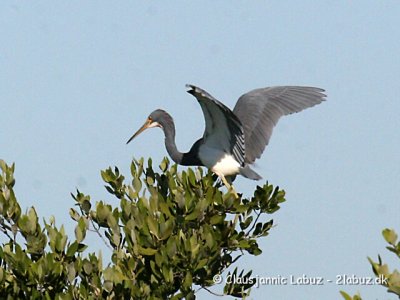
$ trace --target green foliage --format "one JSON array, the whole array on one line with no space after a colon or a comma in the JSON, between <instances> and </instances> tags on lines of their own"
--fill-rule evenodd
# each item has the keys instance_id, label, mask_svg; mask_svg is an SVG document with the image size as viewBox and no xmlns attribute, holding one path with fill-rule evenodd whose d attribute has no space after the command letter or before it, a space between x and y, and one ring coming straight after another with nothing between
<instances>
[{"instance_id":1,"label":"green foliage","mask_svg":"<svg viewBox=\"0 0 400 300\"><path fill-rule=\"evenodd\" d=\"M118 168L103 170L101 174L108 192L119 201L119 206L114 200L109 203L102 201L92 202L90 196L78 191L72 195L77 207L70 210L71 219L76 222L74 237L68 237L63 227L56 227L54 218L40 226L36 210L32 207L23 215L13 192L14 180L14 165L9 166L0 160L1 174L0 179L0 227L7 241L0 249L0 298L59 299L195 299L196 292L201 288L208 289L215 284L215 276L220 275L245 254L258 255L262 253L257 240L268 235L273 225L273 220L261 221L262 216L274 213L284 201L284 192L267 184L256 188L253 197L236 199L232 192L223 193L219 190L221 186L211 173L204 174L201 168L179 172L176 165L169 166L168 158L161 161L159 174L153 170L151 159L146 166L142 159L131 163L132 181L128 185ZM93 230L112 252L110 263L103 267L102 254L86 253L85 237ZM229 275L240 277L250 284L241 285L232 282L224 286L224 294L240 297L249 296L251 285L251 272L238 271L236 267Z\"/></svg>"},{"instance_id":2,"label":"green foliage","mask_svg":"<svg viewBox=\"0 0 400 300\"><path fill-rule=\"evenodd\" d=\"M343 291L340 291L340 293L343 297L346 300L362 300L361 296L358 294L357 294L352 297Z\"/></svg>"},{"instance_id":3,"label":"green foliage","mask_svg":"<svg viewBox=\"0 0 400 300\"><path fill-rule=\"evenodd\" d=\"M388 292L393 293L400 297L400 272L396 269L391 272L390 273L388 265L383 263L380 256L378 256L378 262L374 262L370 257L368 259L372 266L374 274L378 277L384 278L387 280L382 285L386 287ZM385 247L390 251L394 253L400 259L400 241L398 241L398 237L395 231L391 229L385 228L382 232L383 237L390 246Z\"/></svg>"},{"instance_id":4,"label":"green foliage","mask_svg":"<svg viewBox=\"0 0 400 300\"><path fill-rule=\"evenodd\" d=\"M400 273L396 268L390 273L388 265L383 263L381 258L382 257L378 256L378 262L374 262L371 258L367 257L369 261L372 266L373 271L378 279L379 277L381 285L385 286L388 292L396 294L400 299ZM389 251L393 253L400 259L400 242L396 233L393 229L386 228L381 232L385 240L389 245L386 247ZM341 291L342 296L347 300L360 300L362 299L360 295L356 295L352 298L347 294L345 292Z\"/></svg>"}]
</instances>

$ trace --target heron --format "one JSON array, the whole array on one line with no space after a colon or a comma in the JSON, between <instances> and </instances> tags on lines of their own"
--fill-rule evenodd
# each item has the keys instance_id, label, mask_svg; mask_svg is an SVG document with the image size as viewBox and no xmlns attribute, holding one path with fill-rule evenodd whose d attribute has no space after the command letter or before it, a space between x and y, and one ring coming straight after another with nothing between
<instances>
[{"instance_id":1,"label":"heron","mask_svg":"<svg viewBox=\"0 0 400 300\"><path fill-rule=\"evenodd\" d=\"M158 127L164 131L166 150L175 163L185 166L205 166L218 176L228 189L232 189L237 198L236 192L225 177L240 175L253 180L259 180L263 178L250 167L256 159L260 158L271 137L274 128L281 116L299 112L305 109L319 104L326 99L325 90L316 87L294 86L278 86L255 89L240 96L233 110L229 108L201 88L187 84L187 92L196 98L201 107L205 121L205 130L203 136L195 142L188 152L184 153L178 150L175 141L176 134L174 121L170 114L161 109L154 110L148 117L145 122L128 140L127 144L146 129Z\"/></svg>"}]
</instances>

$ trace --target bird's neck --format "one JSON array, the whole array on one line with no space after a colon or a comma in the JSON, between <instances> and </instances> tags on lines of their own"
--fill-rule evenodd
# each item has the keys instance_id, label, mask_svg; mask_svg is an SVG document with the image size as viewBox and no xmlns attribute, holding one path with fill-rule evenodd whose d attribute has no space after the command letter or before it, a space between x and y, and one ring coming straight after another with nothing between
<instances>
[{"instance_id":1,"label":"bird's neck","mask_svg":"<svg viewBox=\"0 0 400 300\"><path fill-rule=\"evenodd\" d=\"M175 141L175 125L171 122L163 125L163 129L165 136L165 145L168 153L174 162L181 165L188 166L199 166L203 165L197 155L199 145L200 146L202 139L198 140L192 147L189 152L185 153L180 152L177 148Z\"/></svg>"},{"instance_id":2,"label":"bird's neck","mask_svg":"<svg viewBox=\"0 0 400 300\"><path fill-rule=\"evenodd\" d=\"M163 124L163 129L165 136L165 145L168 153L172 159L175 163L181 164L183 159L184 154L180 152L177 148L175 141L175 127L173 123L168 123L170 124Z\"/></svg>"}]
</instances>

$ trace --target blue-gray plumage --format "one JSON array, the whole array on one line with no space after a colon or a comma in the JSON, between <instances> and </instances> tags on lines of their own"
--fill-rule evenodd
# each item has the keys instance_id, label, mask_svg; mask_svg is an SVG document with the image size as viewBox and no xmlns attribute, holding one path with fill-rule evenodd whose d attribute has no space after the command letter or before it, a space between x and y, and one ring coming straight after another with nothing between
<instances>
[{"instance_id":1,"label":"blue-gray plumage","mask_svg":"<svg viewBox=\"0 0 400 300\"><path fill-rule=\"evenodd\" d=\"M151 113L145 123L128 141L129 142L147 128L160 127L165 133L165 145L168 153L176 163L187 166L193 165L200 166L206 166L219 176L224 182L228 186L224 176L240 174L251 179L258 180L262 177L250 168L250 164L260 157L269 141L274 127L281 116L295 113L318 104L325 100L326 96L323 89L313 87L285 86L270 87L253 90L241 96L232 111L227 107L205 91L192 85L187 85L188 93L192 94L198 101L202 109L205 120L205 131L202 138L196 141L188 153L179 152L175 143L175 127L173 119L165 110L157 109Z\"/></svg>"}]
</instances>

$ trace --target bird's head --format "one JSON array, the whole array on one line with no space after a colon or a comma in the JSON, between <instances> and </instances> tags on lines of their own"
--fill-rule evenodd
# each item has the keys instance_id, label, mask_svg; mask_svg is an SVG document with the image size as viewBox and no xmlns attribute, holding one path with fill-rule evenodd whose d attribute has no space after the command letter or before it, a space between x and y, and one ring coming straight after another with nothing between
<instances>
[{"instance_id":1,"label":"bird's head","mask_svg":"<svg viewBox=\"0 0 400 300\"><path fill-rule=\"evenodd\" d=\"M127 142L127 144L131 141L142 132L147 129L150 128L159 127L163 129L165 125L166 124L172 121L171 117L168 113L163 110L159 109L157 109L150 114L145 122L142 126L142 127L137 130Z\"/></svg>"}]
</instances>

